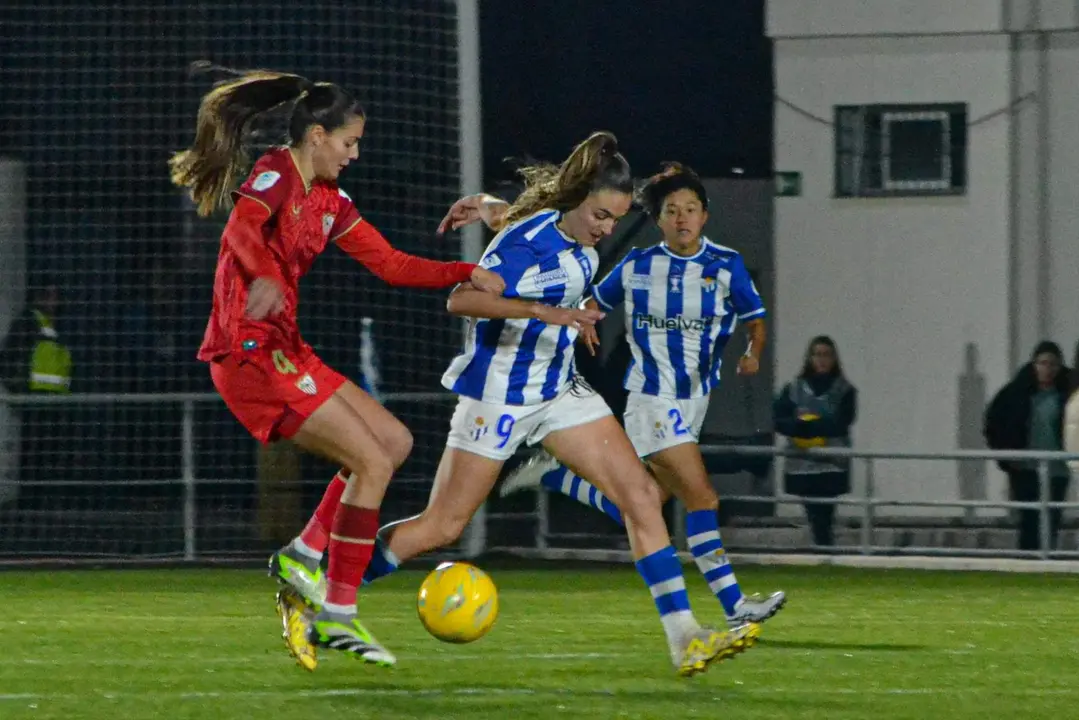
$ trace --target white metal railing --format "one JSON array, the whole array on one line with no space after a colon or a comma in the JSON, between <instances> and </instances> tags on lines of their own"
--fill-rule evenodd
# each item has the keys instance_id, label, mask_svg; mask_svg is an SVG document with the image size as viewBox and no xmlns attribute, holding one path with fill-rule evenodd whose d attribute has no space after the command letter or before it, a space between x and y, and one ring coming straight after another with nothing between
<instances>
[{"instance_id":1,"label":"white metal railing","mask_svg":"<svg viewBox=\"0 0 1079 720\"><path fill-rule=\"evenodd\" d=\"M832 457L865 463L865 484L859 497L814 498L814 502L860 507L860 543L855 547L841 548L866 555L890 553L927 554L953 554L959 551L933 547L901 548L875 545L874 538L877 510L882 507L915 507L989 509L1038 509L1040 514L1040 550L1031 552L1012 552L964 550L960 554L1012 555L1045 558L1079 557L1079 552L1052 550L1049 518L1051 509L1079 508L1079 502L1052 502L1050 498L1050 462L1079 460L1079 453L1020 451L960 450L942 452L916 452L843 448L816 448L808 450L769 446L701 445L702 454L710 455ZM1039 502L955 500L891 500L877 497L874 465L881 460L939 461L1016 460L1037 461L1039 483ZM175 480L147 481L143 484L180 484L182 489L183 557L191 561L200 555L196 542L198 524L197 485L212 484L219 480L197 477L196 406L205 403L222 404L216 393L152 393L130 394L85 393L69 395L22 395L0 394L0 405L22 406L75 405L128 405L178 403L182 408L179 432L181 441L180 477ZM486 515L486 509L479 513L463 545L467 554L474 554L486 548L485 529L487 519L530 518L535 521L535 549L546 549L552 535L549 525L546 492L537 494L537 507L534 513L498 514ZM445 392L383 393L382 400L387 403L450 403L456 396ZM781 495L778 491L771 496L724 496L723 501L764 502L779 504L801 504L801 498Z\"/></svg>"},{"instance_id":2,"label":"white metal railing","mask_svg":"<svg viewBox=\"0 0 1079 720\"><path fill-rule=\"evenodd\" d=\"M211 485L221 480L197 477L196 406L200 404L224 405L222 399L215 393L87 393L64 395L38 394L12 394L0 393L0 406L6 404L12 407L136 405L180 404L182 410L179 432L181 440L180 459L180 477L174 480L133 482L127 484L144 486L181 485L183 534L183 558L190 561L199 558L197 543L198 517L197 488L200 484ZM412 402L416 403L445 402L453 400L457 396L444 392L402 392L381 394L380 399L384 403ZM64 485L62 480L49 485Z\"/></svg>"},{"instance_id":3,"label":"white metal railing","mask_svg":"<svg viewBox=\"0 0 1079 720\"><path fill-rule=\"evenodd\" d=\"M957 450L938 452L867 450L851 448L814 448L805 450L787 447L701 445L702 454L727 454L749 456L840 458L865 462L865 482L861 498L813 498L814 503L858 506L862 508L860 527L861 534L859 551L866 556L875 552L898 552L924 554L942 554L942 548L900 548L876 546L873 542L876 509L880 507L930 507L939 508L1039 510L1040 548L1036 551L1017 551L1013 554L1046 559L1053 557L1079 558L1079 551L1059 551L1051 549L1050 510L1079 508L1079 502L1053 502L1050 498L1050 463L1079 460L1079 453L1017 450ZM1039 484L1039 502L973 500L909 500L883 499L876 496L875 465L878 460L945 461L1036 461ZM759 496L724 496L725 501L762 501ZM777 493L774 502L802 504L799 497L783 497ZM1002 554L996 550L980 552L968 549L967 554Z\"/></svg>"},{"instance_id":4,"label":"white metal railing","mask_svg":"<svg viewBox=\"0 0 1079 720\"><path fill-rule=\"evenodd\" d=\"M1045 559L1079 559L1079 550L1053 550L1049 517L1052 509L1079 509L1079 502L1053 502L1050 498L1050 463L1079 460L1079 453L1032 451L957 450L940 452L921 452L853 449L849 448L816 448L805 450L781 446L706 445L700 447L703 455L728 455L743 456L841 458L865 464L865 484L859 497L814 498L813 503L860 507L862 511L859 521L860 538L857 545L814 549L829 552L854 552L864 555L878 554L1003 556ZM984 549L962 549L921 546L897 547L890 545L879 545L874 542L874 533L877 528L877 509L883 507L912 507L1021 510L1038 509L1040 514L1040 548L1035 551ZM941 461L979 461L1014 460L1037 461L1040 499L1036 502L976 500L909 500L885 499L877 496L875 465L880 460ZM550 530L548 493L537 491L537 519L535 550L549 551L553 539L580 539L580 533L555 533ZM775 505L802 505L803 498L780 493L780 471L774 468L776 492L771 496L751 495L722 495L722 502L771 503ZM685 537L682 529L683 513L675 512L675 537ZM555 552L559 557L566 553Z\"/></svg>"}]
</instances>

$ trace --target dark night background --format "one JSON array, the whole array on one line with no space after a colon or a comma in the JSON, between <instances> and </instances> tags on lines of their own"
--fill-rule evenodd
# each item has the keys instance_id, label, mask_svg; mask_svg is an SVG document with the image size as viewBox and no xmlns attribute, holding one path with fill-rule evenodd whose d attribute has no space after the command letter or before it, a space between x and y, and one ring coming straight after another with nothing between
<instances>
[{"instance_id":1,"label":"dark night background","mask_svg":"<svg viewBox=\"0 0 1079 720\"><path fill-rule=\"evenodd\" d=\"M197 221L167 179L166 158L191 140L199 97L209 86L184 75L189 62L203 57L234 67L269 67L339 82L357 90L371 114L359 161L341 181L367 217L404 251L448 260L458 256L458 239L433 237L434 226L458 193L455 17L446 0L248 2L240 4L169 0L99 6L67 0L38 4L20 0L0 4L0 155L24 161L27 177L26 232L30 283L59 282L66 303L58 327L74 354L74 392L212 392L206 368L194 360L208 312L221 220ZM559 160L593 129L615 131L638 175L652 174L661 160L677 159L714 178L740 167L749 178L771 173L771 67L769 42L763 38L763 0L609 0L485 1L481 3L483 135L487 190L512 177L504 156ZM326 362L355 377L362 315L373 316L385 391L436 391L447 360L459 345L460 324L444 316L444 293L392 290L331 248L304 281L301 326ZM46 424L76 429L42 474L79 480L159 480L178 477L179 404L160 402L142 407L110 403L57 409ZM196 432L198 477L250 478L253 443L217 402L200 404ZM417 434L416 451L406 471L429 473L443 445L446 408L400 403L392 407Z\"/></svg>"},{"instance_id":2,"label":"dark night background","mask_svg":"<svg viewBox=\"0 0 1079 720\"><path fill-rule=\"evenodd\" d=\"M771 174L772 110L771 44L763 37L764 0L670 0L666 2L603 0L548 0L539 4L490 0L481 3L481 19L485 171L488 180L507 177L502 158L527 152L544 159L557 160L595 128L614 131L638 175L650 174L662 160L678 160L694 166L703 176L724 176L734 167L742 167L748 176L763 177Z\"/></svg>"}]
</instances>

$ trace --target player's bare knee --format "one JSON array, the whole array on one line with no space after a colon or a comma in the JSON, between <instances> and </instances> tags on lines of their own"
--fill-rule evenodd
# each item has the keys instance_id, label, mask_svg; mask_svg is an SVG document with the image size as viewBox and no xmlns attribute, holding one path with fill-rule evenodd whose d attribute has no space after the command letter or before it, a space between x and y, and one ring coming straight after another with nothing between
<instances>
[{"instance_id":1,"label":"player's bare knee","mask_svg":"<svg viewBox=\"0 0 1079 720\"><path fill-rule=\"evenodd\" d=\"M391 433L386 442L386 449L393 463L395 469L400 467L408 458L412 450L414 443L414 439L412 434L403 424L398 424Z\"/></svg>"},{"instance_id":2,"label":"player's bare knee","mask_svg":"<svg viewBox=\"0 0 1079 720\"><path fill-rule=\"evenodd\" d=\"M642 496L642 501L650 505L655 505L661 507L665 501L665 494L662 488L655 482L650 482L641 490Z\"/></svg>"},{"instance_id":3,"label":"player's bare knee","mask_svg":"<svg viewBox=\"0 0 1079 720\"><path fill-rule=\"evenodd\" d=\"M372 486L377 484L384 487L388 486L392 478L395 468L393 461L386 455L381 453L374 456L360 455L348 461L348 465L353 468L353 472L360 477L365 485Z\"/></svg>"},{"instance_id":4,"label":"player's bare knee","mask_svg":"<svg viewBox=\"0 0 1079 720\"><path fill-rule=\"evenodd\" d=\"M644 526L649 524L650 519L658 517L662 521L662 497L659 487L653 482L633 483L624 487L620 493L622 511L636 526Z\"/></svg>"}]
</instances>

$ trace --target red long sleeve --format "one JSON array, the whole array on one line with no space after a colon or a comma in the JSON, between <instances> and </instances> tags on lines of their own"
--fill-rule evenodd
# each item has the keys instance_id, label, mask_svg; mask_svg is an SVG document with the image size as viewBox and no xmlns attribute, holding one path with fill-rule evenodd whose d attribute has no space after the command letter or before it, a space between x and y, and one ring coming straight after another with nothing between
<instances>
[{"instance_id":1,"label":"red long sleeve","mask_svg":"<svg viewBox=\"0 0 1079 720\"><path fill-rule=\"evenodd\" d=\"M446 288L468 280L477 265L464 262L443 262L419 257L394 249L375 227L361 219L336 241L340 248L389 285L404 287L427 288Z\"/></svg>"},{"instance_id":2,"label":"red long sleeve","mask_svg":"<svg viewBox=\"0 0 1079 720\"><path fill-rule=\"evenodd\" d=\"M228 246L248 274L253 278L268 277L278 282L282 289L287 287L277 263L263 238L261 227L268 218L266 207L254 200L242 197L237 201L224 230L223 237Z\"/></svg>"}]
</instances>

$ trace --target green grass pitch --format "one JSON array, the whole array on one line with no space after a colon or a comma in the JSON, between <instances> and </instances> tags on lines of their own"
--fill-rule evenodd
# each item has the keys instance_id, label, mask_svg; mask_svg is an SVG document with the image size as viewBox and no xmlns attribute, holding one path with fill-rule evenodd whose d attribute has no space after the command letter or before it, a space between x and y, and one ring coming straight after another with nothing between
<instances>
[{"instance_id":1,"label":"green grass pitch","mask_svg":"<svg viewBox=\"0 0 1079 720\"><path fill-rule=\"evenodd\" d=\"M423 572L403 572L364 592L360 607L372 630L399 656L398 668L380 670L326 652L316 673L306 674L286 656L272 604L274 584L254 570L9 571L0 573L0 719L85 720L296 718L681 718L866 720L1079 717L1079 577L801 568L743 568L738 577L747 591L787 590L789 606L765 626L760 645L690 681L674 676L649 595L632 569L607 566L583 569L500 569L490 568L500 590L501 614L491 634L473 645L445 646L426 635L415 616L415 594ZM717 620L720 609L691 565L686 570L698 618Z\"/></svg>"}]
</instances>

